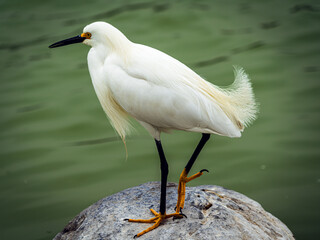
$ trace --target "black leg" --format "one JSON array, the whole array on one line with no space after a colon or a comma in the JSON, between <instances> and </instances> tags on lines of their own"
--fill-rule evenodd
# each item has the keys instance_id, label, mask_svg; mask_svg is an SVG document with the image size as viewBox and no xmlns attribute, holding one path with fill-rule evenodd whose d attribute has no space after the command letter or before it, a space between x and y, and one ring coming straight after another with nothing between
<instances>
[{"instance_id":1,"label":"black leg","mask_svg":"<svg viewBox=\"0 0 320 240\"><path fill-rule=\"evenodd\" d=\"M198 156L205 144L209 139L210 138L210 134L206 134L204 133L203 132L202 137L193 154L192 155L185 168L186 172L186 174L188 174L190 170Z\"/></svg>"},{"instance_id":2,"label":"black leg","mask_svg":"<svg viewBox=\"0 0 320 240\"><path fill-rule=\"evenodd\" d=\"M168 171L168 166L164 153L161 143L161 141L155 140L156 144L160 159L161 175L161 188L160 207L160 212L161 214L165 214L166 210L166 190Z\"/></svg>"},{"instance_id":3,"label":"black leg","mask_svg":"<svg viewBox=\"0 0 320 240\"><path fill-rule=\"evenodd\" d=\"M160 206L160 210L158 214L154 209L150 209L151 211L155 216L155 217L148 219L123 219L130 222L145 223L152 223L154 224L150 227L139 233L134 236L134 238L139 237L144 234L151 231L159 226L162 221L168 218L175 217L179 217L180 219L183 215L178 212L170 214L166 214L166 190L168 171L168 166L164 153L160 140L159 141L155 139L156 144L160 159L161 175L161 187Z\"/></svg>"}]
</instances>

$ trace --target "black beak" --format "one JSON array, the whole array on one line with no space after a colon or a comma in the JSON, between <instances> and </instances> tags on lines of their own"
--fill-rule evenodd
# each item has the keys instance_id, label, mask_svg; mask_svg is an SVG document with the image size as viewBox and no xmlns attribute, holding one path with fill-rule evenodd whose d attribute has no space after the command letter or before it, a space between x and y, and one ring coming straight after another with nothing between
<instances>
[{"instance_id":1,"label":"black beak","mask_svg":"<svg viewBox=\"0 0 320 240\"><path fill-rule=\"evenodd\" d=\"M81 37L79 34L78 36L66 39L55 43L49 46L49 48L54 48L63 46L72 44L76 43L80 43L84 41L86 39L85 37Z\"/></svg>"}]
</instances>

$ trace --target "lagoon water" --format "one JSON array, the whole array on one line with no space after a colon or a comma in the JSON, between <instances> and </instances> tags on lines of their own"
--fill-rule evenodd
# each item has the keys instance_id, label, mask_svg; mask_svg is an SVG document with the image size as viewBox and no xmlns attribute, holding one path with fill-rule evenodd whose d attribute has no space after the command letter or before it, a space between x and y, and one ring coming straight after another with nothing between
<instances>
[{"instance_id":1,"label":"lagoon water","mask_svg":"<svg viewBox=\"0 0 320 240\"><path fill-rule=\"evenodd\" d=\"M206 79L219 86L227 86L233 82L232 65L241 65L251 77L256 97L260 104L259 118L245 131L240 139L213 136L193 168L192 173L207 167L211 171L189 185L216 184L238 191L256 200L267 210L283 221L292 231L297 239L319 239L320 197L320 162L319 139L320 103L319 99L320 79L320 7L318 1L208 1L102 1L35 1L10 0L1 2L0 70L1 74L0 116L0 239L14 239L35 240L50 239L66 225L68 221L89 205L105 196L148 181L158 181L160 177L159 162L153 140L141 126L135 124L137 130L127 139L128 157L126 161L124 146L108 122L95 95L86 65L87 46L80 44L54 49L47 49L51 43L80 33L86 24L99 20L107 21L117 27L132 41L148 45L163 51L185 63ZM183 132L161 135L170 168L169 181L177 182L179 175L200 138L200 134Z\"/></svg>"}]
</instances>

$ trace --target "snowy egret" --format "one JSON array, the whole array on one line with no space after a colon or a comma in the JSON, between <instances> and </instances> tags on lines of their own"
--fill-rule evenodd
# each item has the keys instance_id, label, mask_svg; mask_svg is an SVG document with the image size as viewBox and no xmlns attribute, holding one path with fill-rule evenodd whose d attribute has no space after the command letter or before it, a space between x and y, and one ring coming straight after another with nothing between
<instances>
[{"instance_id":1,"label":"snowy egret","mask_svg":"<svg viewBox=\"0 0 320 240\"><path fill-rule=\"evenodd\" d=\"M132 42L116 28L106 22L95 22L86 26L79 36L60 41L49 46L53 48L81 42L91 47L88 56L88 67L95 91L100 102L113 127L118 133L123 141L130 130L129 115L137 120L154 138L159 155L161 168L161 188L159 213L150 208L155 217L147 220L139 219L124 219L131 222L154 223L151 227L139 233L134 237L138 237L158 227L163 220L170 217L179 218L184 216L182 212L184 205L186 183L202 175L206 168L187 178L188 173L211 134L216 134L231 137L240 137L244 128L256 118L257 107L249 78L241 68L235 68L235 82L227 89L222 89L206 81L181 62L162 52L150 47ZM171 130L181 130L202 133L202 137L190 159L187 163L180 176L178 190L178 197L175 212L171 214L166 214L166 190L168 170L168 166L160 139L161 132L167 132Z\"/></svg>"}]
</instances>

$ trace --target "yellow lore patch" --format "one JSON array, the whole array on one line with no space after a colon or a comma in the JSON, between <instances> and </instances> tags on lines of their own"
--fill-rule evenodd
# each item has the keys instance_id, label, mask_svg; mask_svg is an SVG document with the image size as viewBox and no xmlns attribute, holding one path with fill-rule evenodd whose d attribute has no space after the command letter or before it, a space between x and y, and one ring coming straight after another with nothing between
<instances>
[{"instance_id":1,"label":"yellow lore patch","mask_svg":"<svg viewBox=\"0 0 320 240\"><path fill-rule=\"evenodd\" d=\"M86 39L90 39L91 37L91 33L87 32L85 33L83 33L79 36L86 38Z\"/></svg>"}]
</instances>

